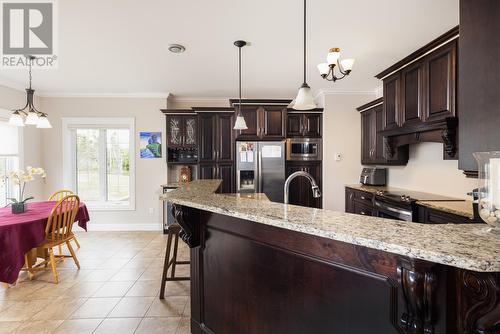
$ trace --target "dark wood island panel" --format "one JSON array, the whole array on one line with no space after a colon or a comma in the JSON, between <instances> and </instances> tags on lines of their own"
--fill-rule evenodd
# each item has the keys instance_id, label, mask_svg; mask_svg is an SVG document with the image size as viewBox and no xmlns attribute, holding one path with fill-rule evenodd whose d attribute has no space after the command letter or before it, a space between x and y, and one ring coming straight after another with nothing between
<instances>
[{"instance_id":1,"label":"dark wood island panel","mask_svg":"<svg viewBox=\"0 0 500 334\"><path fill-rule=\"evenodd\" d=\"M174 204L173 211L177 221L183 228L182 237L191 248L191 330L193 334L210 333L252 334L305 333L416 333L500 333L500 274L473 272L313 235Z\"/></svg>"}]
</instances>

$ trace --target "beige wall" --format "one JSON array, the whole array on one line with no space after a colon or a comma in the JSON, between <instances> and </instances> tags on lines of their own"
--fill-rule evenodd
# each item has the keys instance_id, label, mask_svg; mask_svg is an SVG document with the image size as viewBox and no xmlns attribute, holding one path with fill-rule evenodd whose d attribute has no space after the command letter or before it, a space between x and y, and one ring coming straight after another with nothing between
<instances>
[{"instance_id":1,"label":"beige wall","mask_svg":"<svg viewBox=\"0 0 500 334\"><path fill-rule=\"evenodd\" d=\"M345 207L344 192L344 184L359 183L359 175L361 168L360 160L361 150L361 134L360 115L355 108L374 99L374 95L326 95L324 99L323 132L323 207L329 209L344 211ZM342 161L335 161L335 154L338 153L342 155Z\"/></svg>"},{"instance_id":2,"label":"beige wall","mask_svg":"<svg viewBox=\"0 0 500 334\"><path fill-rule=\"evenodd\" d=\"M23 134L23 142L22 149L24 166L19 166L22 167L30 166L37 167L44 167L42 160L42 149L43 145L42 138L42 133L48 130L38 129L34 126L26 126L22 128ZM0 108L3 109L10 110L23 107L26 103L26 93L22 91L0 86ZM28 184L26 190L26 194L35 197L35 200L45 199L43 189L44 185L42 180L38 179ZM35 97L35 105L39 107L40 100Z\"/></svg>"},{"instance_id":3,"label":"beige wall","mask_svg":"<svg viewBox=\"0 0 500 334\"><path fill-rule=\"evenodd\" d=\"M157 159L138 159L139 149L138 132L143 131L151 131L162 132L163 147L165 147L165 118L159 109L166 107L166 99L160 98L94 98L88 97L80 98L42 97L41 109L47 112L54 129L43 132L43 141L45 149L43 159L48 175L47 183L44 189L45 196L63 186L62 144L62 140L61 117L135 117L136 158L135 163L136 176L135 180L136 188L136 209L132 211L91 211L91 222L88 227L93 230L150 229L158 229L160 225L160 212L161 206L159 200L160 186L167 178L167 171L165 158Z\"/></svg>"},{"instance_id":4,"label":"beige wall","mask_svg":"<svg viewBox=\"0 0 500 334\"><path fill-rule=\"evenodd\" d=\"M477 186L477 179L468 179L458 168L458 160L443 160L443 145L439 143L421 143L410 146L410 158L407 166L403 167L391 167L389 171L389 184L396 187L428 192L460 198L467 198L466 194Z\"/></svg>"}]
</instances>

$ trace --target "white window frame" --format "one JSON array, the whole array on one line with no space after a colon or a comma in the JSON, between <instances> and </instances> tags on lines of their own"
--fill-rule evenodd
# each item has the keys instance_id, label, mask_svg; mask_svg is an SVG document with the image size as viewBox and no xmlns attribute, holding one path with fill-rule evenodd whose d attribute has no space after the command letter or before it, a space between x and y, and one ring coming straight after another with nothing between
<instances>
[{"instance_id":1,"label":"white window frame","mask_svg":"<svg viewBox=\"0 0 500 334\"><path fill-rule=\"evenodd\" d=\"M23 137L24 139L23 132L23 127L18 127L18 155L8 155L10 156L18 158L18 169L24 169L24 156ZM6 109L0 108L0 121L3 122L8 123L9 120L12 113L12 111ZM8 192L7 197L17 197L17 193L15 192L12 184L7 180L7 186Z\"/></svg>"},{"instance_id":2,"label":"white window frame","mask_svg":"<svg viewBox=\"0 0 500 334\"><path fill-rule=\"evenodd\" d=\"M108 129L124 128L129 129L129 177L130 197L129 204L125 205L119 201L94 202L86 201L85 203L90 210L99 211L110 211L135 210L136 193L135 180L135 145L135 118L129 117L114 117L110 118L98 117L73 117L69 118L62 118L63 172L63 182L64 186L70 189L77 189L76 178L76 150L72 148L76 147L75 136L72 135L72 131L77 128ZM106 147L101 147L99 151L99 159L106 160ZM101 184L102 189L101 192L105 191L106 184ZM101 145L104 145L104 141L100 141ZM105 174L105 170L100 172Z\"/></svg>"}]
</instances>

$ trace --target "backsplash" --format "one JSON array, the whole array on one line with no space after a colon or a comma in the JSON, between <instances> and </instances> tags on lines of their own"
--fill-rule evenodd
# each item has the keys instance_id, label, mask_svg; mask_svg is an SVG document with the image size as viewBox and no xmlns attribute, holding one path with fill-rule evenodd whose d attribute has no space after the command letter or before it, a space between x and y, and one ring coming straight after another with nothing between
<instances>
[{"instance_id":1,"label":"backsplash","mask_svg":"<svg viewBox=\"0 0 500 334\"><path fill-rule=\"evenodd\" d=\"M389 167L388 176L388 185L408 189L433 193L461 198L468 198L467 193L477 186L477 179L467 179L460 169L458 169L458 160L443 160L443 145L439 143L418 143L410 146L410 157L407 166L401 167Z\"/></svg>"}]
</instances>

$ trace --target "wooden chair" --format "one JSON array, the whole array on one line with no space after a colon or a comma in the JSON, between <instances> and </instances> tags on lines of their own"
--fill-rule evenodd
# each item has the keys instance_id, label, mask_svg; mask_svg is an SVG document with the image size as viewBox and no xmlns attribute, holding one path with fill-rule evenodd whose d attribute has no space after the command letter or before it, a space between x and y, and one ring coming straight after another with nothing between
<instances>
[{"instance_id":1,"label":"wooden chair","mask_svg":"<svg viewBox=\"0 0 500 334\"><path fill-rule=\"evenodd\" d=\"M48 200L51 201L59 201L65 197L71 195L75 194L74 193L73 191L66 189L62 189L57 191L50 196ZM78 249L80 249L80 245L76 237L74 237L74 241ZM62 255L62 248L63 247L59 246L59 255Z\"/></svg>"},{"instance_id":2,"label":"wooden chair","mask_svg":"<svg viewBox=\"0 0 500 334\"><path fill-rule=\"evenodd\" d=\"M52 210L49 216L45 231L45 241L36 249L38 254L45 254L45 260L35 266L26 257L26 268L22 269L29 272L30 280L34 275L34 271L41 270L45 270L49 263L54 277L54 282L58 284L58 274L56 268L56 259L60 260L66 257L72 257L78 269L80 269L80 265L73 249L70 243L71 240L74 240L74 235L72 232L72 227L79 208L80 201L77 195L69 195L60 200ZM71 255L54 255L53 251L53 247L57 246L66 244ZM45 268L40 268L42 266Z\"/></svg>"},{"instance_id":3,"label":"wooden chair","mask_svg":"<svg viewBox=\"0 0 500 334\"><path fill-rule=\"evenodd\" d=\"M191 263L188 261L177 261L177 255L179 238L179 234L181 230L181 226L176 223L168 226L167 231L167 245L162 276L161 287L159 297L160 299L164 299L165 286L167 281L183 281L190 280L190 277L176 277L175 274L176 265L187 265ZM172 239L174 239L173 252L172 259L170 255L172 249ZM170 277L168 277L168 269L172 267Z\"/></svg>"}]
</instances>

